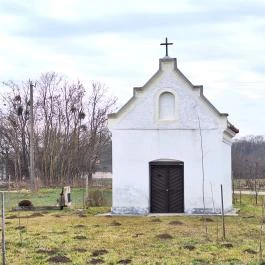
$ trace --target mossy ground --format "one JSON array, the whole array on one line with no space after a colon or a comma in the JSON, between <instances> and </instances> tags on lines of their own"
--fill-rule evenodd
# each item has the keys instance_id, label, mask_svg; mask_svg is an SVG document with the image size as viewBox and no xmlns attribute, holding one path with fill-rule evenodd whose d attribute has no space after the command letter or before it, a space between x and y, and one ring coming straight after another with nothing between
<instances>
[{"instance_id":1,"label":"mossy ground","mask_svg":"<svg viewBox=\"0 0 265 265\"><path fill-rule=\"evenodd\" d=\"M196 217L186 216L162 217L114 217L94 216L97 213L110 211L109 207L93 208L83 211L73 209L69 210L33 213L34 212L7 212L6 217L6 250L8 264L22 265L55 264L73 264L77 265L90 264L191 264L247 264L251 265L259 264L259 247L261 216L261 199L258 206L253 205L254 201L251 196L243 196L241 206L237 202L235 207L240 208L239 217L225 217L226 240L222 240L221 218L214 216L207 220L207 235L205 231L205 223L200 216ZM265 236L262 240L265 249Z\"/></svg>"}]
</instances>

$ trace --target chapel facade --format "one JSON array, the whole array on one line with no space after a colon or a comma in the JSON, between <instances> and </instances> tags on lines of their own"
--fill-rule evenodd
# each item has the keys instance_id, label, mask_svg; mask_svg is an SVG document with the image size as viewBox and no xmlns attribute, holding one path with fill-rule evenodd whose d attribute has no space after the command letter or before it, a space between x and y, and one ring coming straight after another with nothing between
<instances>
[{"instance_id":1,"label":"chapel facade","mask_svg":"<svg viewBox=\"0 0 265 265\"><path fill-rule=\"evenodd\" d=\"M159 69L149 81L142 87L135 87L133 96L118 112L109 115L108 124L112 134L113 184L113 191L112 214L181 213L191 214L221 212L220 185L223 187L224 208L226 213L232 209L231 145L233 137L240 131L227 120L228 114L219 112L207 99L203 93L203 87L194 85L186 78L178 68L176 58L165 57L159 60Z\"/></svg>"}]
</instances>

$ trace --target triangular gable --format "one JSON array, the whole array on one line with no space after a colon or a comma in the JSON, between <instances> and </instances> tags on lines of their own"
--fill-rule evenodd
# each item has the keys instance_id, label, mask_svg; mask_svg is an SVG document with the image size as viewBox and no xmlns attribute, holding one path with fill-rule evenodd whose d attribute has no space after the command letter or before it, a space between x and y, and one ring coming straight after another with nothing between
<instances>
[{"instance_id":1,"label":"triangular gable","mask_svg":"<svg viewBox=\"0 0 265 265\"><path fill-rule=\"evenodd\" d=\"M166 62L171 61L174 63L174 68L176 72L177 73L182 76L183 80L190 85L193 89L197 90L198 88L200 91L200 96L205 103L218 115L227 117L229 115L226 113L220 113L204 95L203 92L203 86L201 85L193 85L189 79L177 68L177 65L176 58L161 58L159 61L159 70L141 87L134 87L133 90L133 95L129 100L129 101L122 106L118 111L119 112L109 114L108 117L110 119L115 119L119 117L131 104L135 102L136 98L136 93L144 91L149 85L162 71L162 63L166 61Z\"/></svg>"},{"instance_id":2,"label":"triangular gable","mask_svg":"<svg viewBox=\"0 0 265 265\"><path fill-rule=\"evenodd\" d=\"M131 99L116 112L108 115L109 120L114 120L119 118L124 115L125 115L126 111L132 107L136 102L138 98L136 94L142 94L161 74L162 76L163 71L162 67L163 63L173 63L174 70L181 78L192 90L197 92L199 95L202 102L214 113L219 117L225 119L227 122L227 130L231 136L234 136L234 134L238 133L238 129L228 122L227 119L228 114L226 113L220 113L203 94L203 86L193 85L188 79L177 67L177 63L176 58L165 57L159 60L159 70L141 87L134 87L133 91L133 95Z\"/></svg>"}]
</instances>

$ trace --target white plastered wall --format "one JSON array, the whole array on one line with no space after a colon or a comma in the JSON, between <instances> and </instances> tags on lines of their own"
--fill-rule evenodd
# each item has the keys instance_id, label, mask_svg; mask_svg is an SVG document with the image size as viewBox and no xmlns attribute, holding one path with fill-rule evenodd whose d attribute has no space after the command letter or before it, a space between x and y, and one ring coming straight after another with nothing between
<instances>
[{"instance_id":1,"label":"white plastered wall","mask_svg":"<svg viewBox=\"0 0 265 265\"><path fill-rule=\"evenodd\" d=\"M160 73L142 90L136 93L136 100L121 113L117 119L110 120L109 126L112 132L113 160L113 205L112 209L114 213L133 213L144 214L148 213L150 208L149 182L149 162L158 159L172 159L184 161L184 204L185 212L191 213L204 207L202 187L203 187L201 138L200 133L201 131L204 157L204 182L205 208L213 210L213 205L219 210L221 206L220 185L223 184L225 209L229 210L232 206L231 179L231 146L223 142L224 121L206 104L201 100L199 92L193 89L174 68L174 61L162 62ZM158 101L159 95L166 91L174 93L176 101L176 114L175 119L168 121L159 121L158 116ZM201 129L199 129L199 121Z\"/></svg>"},{"instance_id":2,"label":"white plastered wall","mask_svg":"<svg viewBox=\"0 0 265 265\"><path fill-rule=\"evenodd\" d=\"M201 159L200 136L198 131L149 130L143 135L141 131L136 130L134 131L115 131L113 135L113 146L116 146L113 150L113 209L117 209L125 211L131 211L148 213L150 208L149 191L149 162L158 159L172 159L184 161L184 202L185 212L192 213L196 209L203 208L203 191L202 193L203 180ZM222 158L222 152L226 152L226 160L230 159L227 153L229 146L222 151L222 142L218 147L217 138L219 133L216 131L203 131L202 135L204 151L205 185L205 208L212 209L214 204L215 208L220 209L221 205L220 185L223 184L225 209L228 210L232 207L231 196L231 188L230 163L224 166L225 161Z\"/></svg>"}]
</instances>

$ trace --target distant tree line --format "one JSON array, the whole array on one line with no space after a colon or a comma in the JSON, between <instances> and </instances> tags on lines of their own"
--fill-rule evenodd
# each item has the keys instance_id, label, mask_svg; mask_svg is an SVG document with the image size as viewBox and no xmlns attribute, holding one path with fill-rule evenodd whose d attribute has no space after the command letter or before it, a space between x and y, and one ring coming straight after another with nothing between
<instances>
[{"instance_id":1,"label":"distant tree line","mask_svg":"<svg viewBox=\"0 0 265 265\"><path fill-rule=\"evenodd\" d=\"M104 156L105 150L109 150L110 146L110 134L106 126L107 120L107 114L115 108L116 99L107 95L104 85L97 82L92 82L89 87L85 87L81 82L70 82L56 73L50 72L41 75L34 88L34 128L35 174L41 180L44 185L71 184L76 179L86 176L90 178L100 162L100 156ZM29 96L29 81L18 84L12 81L2 83L8 92L2 95L0 105L0 164L6 168L6 175L11 177L11 181L20 181L29 179L29 131L30 127L29 120L29 109L30 105Z\"/></svg>"},{"instance_id":2,"label":"distant tree line","mask_svg":"<svg viewBox=\"0 0 265 265\"><path fill-rule=\"evenodd\" d=\"M236 179L258 179L265 178L265 138L262 136L250 136L235 140L232 146L232 163L233 177Z\"/></svg>"}]
</instances>

